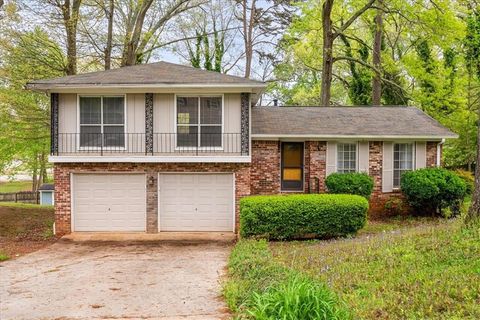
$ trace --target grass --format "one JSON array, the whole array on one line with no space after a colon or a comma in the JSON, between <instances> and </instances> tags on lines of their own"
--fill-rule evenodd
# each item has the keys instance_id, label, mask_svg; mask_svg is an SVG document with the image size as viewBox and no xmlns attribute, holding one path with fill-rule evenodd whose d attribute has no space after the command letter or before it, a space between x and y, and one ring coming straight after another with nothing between
<instances>
[{"instance_id":1,"label":"grass","mask_svg":"<svg viewBox=\"0 0 480 320\"><path fill-rule=\"evenodd\" d=\"M10 181L8 182L0 182L0 193L6 193L24 191L31 191L32 189L32 182L30 181Z\"/></svg>"},{"instance_id":2,"label":"grass","mask_svg":"<svg viewBox=\"0 0 480 320\"><path fill-rule=\"evenodd\" d=\"M395 219L390 224L386 221L379 224L370 224L364 233L369 235L352 239L325 241L272 243L270 247L274 254L275 259L288 268L309 276L320 282L328 284L347 304L354 313L356 318L367 319L480 319L480 228L464 229L460 221L432 220L414 221Z\"/></svg>"},{"instance_id":3,"label":"grass","mask_svg":"<svg viewBox=\"0 0 480 320\"><path fill-rule=\"evenodd\" d=\"M39 249L55 241L53 233L54 212L52 208L37 205L17 203L0 203L0 260L5 260L11 257L16 257Z\"/></svg>"},{"instance_id":4,"label":"grass","mask_svg":"<svg viewBox=\"0 0 480 320\"><path fill-rule=\"evenodd\" d=\"M302 319L306 320L313 319L337 320L335 319L351 319L351 315L333 292L320 282L315 281L311 278L302 274L291 270L274 261L266 241L242 240L236 245L229 259L229 279L225 282L223 291L228 305L238 319L248 319L271 320L280 319L291 320Z\"/></svg>"},{"instance_id":5,"label":"grass","mask_svg":"<svg viewBox=\"0 0 480 320\"><path fill-rule=\"evenodd\" d=\"M47 210L51 210L55 207L54 206L46 205L33 204L29 203L25 203L17 202L18 203L12 202L0 202L0 207L20 208L21 209L30 209Z\"/></svg>"}]
</instances>

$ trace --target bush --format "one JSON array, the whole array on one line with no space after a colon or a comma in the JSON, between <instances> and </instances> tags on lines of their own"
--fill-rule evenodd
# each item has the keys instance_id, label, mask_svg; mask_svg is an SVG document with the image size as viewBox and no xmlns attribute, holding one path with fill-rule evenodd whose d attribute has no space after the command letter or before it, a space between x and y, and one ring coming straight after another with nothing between
<instances>
[{"instance_id":1,"label":"bush","mask_svg":"<svg viewBox=\"0 0 480 320\"><path fill-rule=\"evenodd\" d=\"M365 173L332 173L327 177L325 182L329 193L338 194L353 194L362 196L368 199L373 191L373 187L374 183L372 177Z\"/></svg>"},{"instance_id":2,"label":"bush","mask_svg":"<svg viewBox=\"0 0 480 320\"><path fill-rule=\"evenodd\" d=\"M472 195L474 190L474 179L475 181L474 175L472 172L465 170L461 170L459 169L454 172L462 179L463 179L466 184L466 192L468 195Z\"/></svg>"},{"instance_id":3,"label":"bush","mask_svg":"<svg viewBox=\"0 0 480 320\"><path fill-rule=\"evenodd\" d=\"M445 169L439 168L426 168L413 171L407 172L401 177L401 188L406 197L409 204L415 209L424 211L431 214L441 214L443 208L449 208L454 216L458 214L461 203L466 194L466 183L454 173Z\"/></svg>"},{"instance_id":4,"label":"bush","mask_svg":"<svg viewBox=\"0 0 480 320\"><path fill-rule=\"evenodd\" d=\"M365 198L355 195L308 194L310 195L283 195L246 197L240 200L240 233L242 237L249 237L254 236L279 240L307 237L326 238L337 237L355 233L365 225L368 208L368 202Z\"/></svg>"}]
</instances>

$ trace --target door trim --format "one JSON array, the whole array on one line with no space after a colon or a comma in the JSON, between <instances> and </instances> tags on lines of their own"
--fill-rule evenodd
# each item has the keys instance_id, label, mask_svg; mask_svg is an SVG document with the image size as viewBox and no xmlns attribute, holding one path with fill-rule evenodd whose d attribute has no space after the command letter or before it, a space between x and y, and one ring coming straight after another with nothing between
<instances>
[{"instance_id":1,"label":"door trim","mask_svg":"<svg viewBox=\"0 0 480 320\"><path fill-rule=\"evenodd\" d=\"M209 175L215 174L232 175L232 180L233 184L232 191L232 213L233 215L232 232L235 233L236 223L236 176L235 172L180 172L171 171L167 172L158 172L157 179L157 219L158 223L157 230L158 233L163 232L174 232L172 231L161 231L160 227L160 213L161 215L160 208L160 176L163 174L199 174L206 175L211 174Z\"/></svg>"},{"instance_id":2,"label":"door trim","mask_svg":"<svg viewBox=\"0 0 480 320\"><path fill-rule=\"evenodd\" d=\"M88 171L84 172L74 171L69 172L70 178L70 222L71 226L70 231L73 232L85 232L83 231L75 231L75 218L74 211L75 205L74 198L75 200L74 191L74 184L75 176L82 175L116 175L120 174L127 175L144 175L144 183L145 199L147 199L147 175L143 172L123 172L117 171L113 172L101 171ZM145 220L144 231L127 231L130 232L141 232L145 233L147 230L147 205L145 200L145 210L144 214ZM102 232L120 232L118 231L99 231Z\"/></svg>"}]
</instances>

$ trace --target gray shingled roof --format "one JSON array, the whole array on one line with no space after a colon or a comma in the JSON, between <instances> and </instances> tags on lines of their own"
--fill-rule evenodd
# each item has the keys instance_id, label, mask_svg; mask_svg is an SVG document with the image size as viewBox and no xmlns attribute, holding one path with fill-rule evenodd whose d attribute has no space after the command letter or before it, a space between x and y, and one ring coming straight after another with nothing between
<instances>
[{"instance_id":1,"label":"gray shingled roof","mask_svg":"<svg viewBox=\"0 0 480 320\"><path fill-rule=\"evenodd\" d=\"M43 90L52 88L65 87L92 86L126 86L131 85L135 86L160 85L187 85L192 84L203 85L242 85L256 87L265 87L266 83L235 76L227 75L216 72L207 71L187 66L170 63L161 61L156 63L138 65L103 71L87 73L51 79L39 80L33 81L26 86L31 89Z\"/></svg>"},{"instance_id":2,"label":"gray shingled roof","mask_svg":"<svg viewBox=\"0 0 480 320\"><path fill-rule=\"evenodd\" d=\"M254 138L271 136L276 137L300 136L337 137L374 137L378 136L396 138L394 137L454 138L458 136L415 107L394 106L370 107L253 107L252 109L252 134Z\"/></svg>"}]
</instances>

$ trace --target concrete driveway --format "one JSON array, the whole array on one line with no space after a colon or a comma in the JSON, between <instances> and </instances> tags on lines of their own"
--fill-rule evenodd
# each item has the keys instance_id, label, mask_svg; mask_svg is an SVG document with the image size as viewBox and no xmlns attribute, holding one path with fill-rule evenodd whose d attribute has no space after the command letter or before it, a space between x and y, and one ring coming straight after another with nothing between
<instances>
[{"instance_id":1,"label":"concrete driveway","mask_svg":"<svg viewBox=\"0 0 480 320\"><path fill-rule=\"evenodd\" d=\"M228 319L229 315L221 296L221 282L230 248L229 243L207 242L113 242L106 243L93 242L81 243L62 240L51 246L16 260L0 263L0 319L112 319Z\"/></svg>"}]
</instances>

